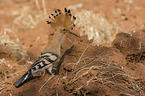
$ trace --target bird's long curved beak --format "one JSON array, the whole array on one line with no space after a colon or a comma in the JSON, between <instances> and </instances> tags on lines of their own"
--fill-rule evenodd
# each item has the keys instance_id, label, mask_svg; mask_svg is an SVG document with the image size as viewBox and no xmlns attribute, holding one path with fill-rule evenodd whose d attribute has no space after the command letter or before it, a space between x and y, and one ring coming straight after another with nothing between
<instances>
[{"instance_id":1,"label":"bird's long curved beak","mask_svg":"<svg viewBox=\"0 0 145 96\"><path fill-rule=\"evenodd\" d=\"M70 31L65 31L76 36L80 38L81 37L76 34Z\"/></svg>"}]
</instances>

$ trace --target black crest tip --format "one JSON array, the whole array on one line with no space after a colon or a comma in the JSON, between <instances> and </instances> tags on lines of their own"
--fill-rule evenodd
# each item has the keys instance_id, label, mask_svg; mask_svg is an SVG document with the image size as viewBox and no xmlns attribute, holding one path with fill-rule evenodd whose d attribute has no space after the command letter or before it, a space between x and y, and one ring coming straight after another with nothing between
<instances>
[{"instance_id":1,"label":"black crest tip","mask_svg":"<svg viewBox=\"0 0 145 96\"><path fill-rule=\"evenodd\" d=\"M74 28L75 26L75 24L73 23Z\"/></svg>"},{"instance_id":2,"label":"black crest tip","mask_svg":"<svg viewBox=\"0 0 145 96\"><path fill-rule=\"evenodd\" d=\"M59 11L60 13L60 9L56 9Z\"/></svg>"},{"instance_id":3,"label":"black crest tip","mask_svg":"<svg viewBox=\"0 0 145 96\"><path fill-rule=\"evenodd\" d=\"M46 21L48 25L49 24L52 23L50 21Z\"/></svg>"},{"instance_id":4,"label":"black crest tip","mask_svg":"<svg viewBox=\"0 0 145 96\"><path fill-rule=\"evenodd\" d=\"M70 13L70 10L68 10L68 13Z\"/></svg>"},{"instance_id":5,"label":"black crest tip","mask_svg":"<svg viewBox=\"0 0 145 96\"><path fill-rule=\"evenodd\" d=\"M64 12L67 12L67 10L68 9L64 8Z\"/></svg>"},{"instance_id":6,"label":"black crest tip","mask_svg":"<svg viewBox=\"0 0 145 96\"><path fill-rule=\"evenodd\" d=\"M73 16L73 19L76 20L76 18L77 17Z\"/></svg>"}]
</instances>

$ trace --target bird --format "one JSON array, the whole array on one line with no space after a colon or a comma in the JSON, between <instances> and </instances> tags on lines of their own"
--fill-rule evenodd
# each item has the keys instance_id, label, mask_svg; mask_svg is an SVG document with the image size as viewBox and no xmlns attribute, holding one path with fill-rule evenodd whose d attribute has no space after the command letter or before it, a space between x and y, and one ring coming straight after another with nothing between
<instances>
[{"instance_id":1,"label":"bird","mask_svg":"<svg viewBox=\"0 0 145 96\"><path fill-rule=\"evenodd\" d=\"M70 31L71 29L72 31L74 26L75 28L75 24L74 23L76 19L76 17L71 15L70 11L65 8L64 9L64 13L62 13L60 9L55 10L55 13L50 15L49 17L50 21L46 21L48 25L49 23L51 27L55 30L52 40L49 41L47 46L36 60L30 67L26 73L19 79L13 84L16 88L22 85L29 77L38 72L45 70L51 75L52 74L51 70L52 72L53 65L60 57L61 51L60 53L61 46L64 41L66 37L66 35L64 34L68 33L72 34L78 37L79 37L78 35Z\"/></svg>"}]
</instances>

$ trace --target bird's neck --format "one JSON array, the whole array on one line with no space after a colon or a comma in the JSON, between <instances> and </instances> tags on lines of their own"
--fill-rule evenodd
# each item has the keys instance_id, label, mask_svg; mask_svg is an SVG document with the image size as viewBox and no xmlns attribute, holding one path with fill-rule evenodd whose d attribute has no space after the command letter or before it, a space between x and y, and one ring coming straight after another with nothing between
<instances>
[{"instance_id":1,"label":"bird's neck","mask_svg":"<svg viewBox=\"0 0 145 96\"><path fill-rule=\"evenodd\" d=\"M51 43L56 46L61 46L64 41L66 36L64 34L57 31L56 33L55 31L53 38L50 42Z\"/></svg>"},{"instance_id":2,"label":"bird's neck","mask_svg":"<svg viewBox=\"0 0 145 96\"><path fill-rule=\"evenodd\" d=\"M58 31L56 31L53 36L53 39L48 42L48 45L43 52L52 52L60 56L60 52L61 46L64 41L66 36Z\"/></svg>"}]
</instances>

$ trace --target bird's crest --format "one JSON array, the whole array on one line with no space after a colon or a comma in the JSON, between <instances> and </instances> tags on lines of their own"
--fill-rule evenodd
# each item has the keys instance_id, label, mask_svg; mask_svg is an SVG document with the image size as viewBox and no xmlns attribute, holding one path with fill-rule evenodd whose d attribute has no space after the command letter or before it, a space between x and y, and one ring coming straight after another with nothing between
<instances>
[{"instance_id":1,"label":"bird's crest","mask_svg":"<svg viewBox=\"0 0 145 96\"><path fill-rule=\"evenodd\" d=\"M58 9L55 11L55 14L51 14L51 16L49 16L50 21L47 21L47 23L51 25L52 28L58 31L64 32L62 31L68 31L73 29L73 27L75 27L74 21L75 23L76 18L74 15L73 17L69 9L68 11L65 7L64 9L64 13L60 12L62 11Z\"/></svg>"}]
</instances>

